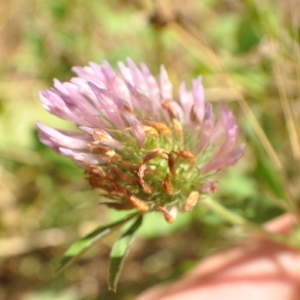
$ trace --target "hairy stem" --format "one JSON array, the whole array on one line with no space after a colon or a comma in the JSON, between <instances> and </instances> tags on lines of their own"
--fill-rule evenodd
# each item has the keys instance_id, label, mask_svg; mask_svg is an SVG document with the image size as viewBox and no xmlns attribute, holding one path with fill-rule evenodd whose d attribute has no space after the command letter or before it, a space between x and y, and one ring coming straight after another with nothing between
<instances>
[{"instance_id":1,"label":"hairy stem","mask_svg":"<svg viewBox=\"0 0 300 300\"><path fill-rule=\"evenodd\" d=\"M234 225L241 226L253 232L255 232L264 237L277 243L282 244L289 247L296 248L295 244L290 241L288 237L283 236L279 234L273 233L266 230L262 227L247 220L241 216L234 213L217 202L211 198L207 197L201 201L201 205L213 212L225 220Z\"/></svg>"}]
</instances>

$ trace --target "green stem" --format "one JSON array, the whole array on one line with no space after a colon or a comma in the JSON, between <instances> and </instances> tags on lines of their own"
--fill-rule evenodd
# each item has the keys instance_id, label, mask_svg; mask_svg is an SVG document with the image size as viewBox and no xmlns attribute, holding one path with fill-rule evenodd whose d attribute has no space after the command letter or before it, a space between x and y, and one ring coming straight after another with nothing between
<instances>
[{"instance_id":1,"label":"green stem","mask_svg":"<svg viewBox=\"0 0 300 300\"><path fill-rule=\"evenodd\" d=\"M282 244L286 246L295 248L295 245L285 237L281 235L267 231L263 228L253 223L234 213L212 199L208 197L204 198L206 199L201 200L200 205L201 205L210 210L216 214L232 224L236 225L241 226L252 231L256 232L261 235L272 241Z\"/></svg>"}]
</instances>

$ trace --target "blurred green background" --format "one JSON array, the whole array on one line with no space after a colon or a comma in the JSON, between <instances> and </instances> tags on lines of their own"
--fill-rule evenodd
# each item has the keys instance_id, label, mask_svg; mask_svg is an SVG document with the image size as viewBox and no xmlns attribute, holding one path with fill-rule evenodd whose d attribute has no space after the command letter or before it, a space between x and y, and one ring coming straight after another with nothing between
<instances>
[{"instance_id":1,"label":"blurred green background","mask_svg":"<svg viewBox=\"0 0 300 300\"><path fill-rule=\"evenodd\" d=\"M166 224L161 215L155 213L147 217L134 243L122 274L117 294L108 291L106 281L110 241L97 245L75 264L57 277L52 277L59 260L69 244L99 226L122 216L97 204L97 194L90 190L82 170L73 165L67 158L60 157L39 142L35 122L40 121L56 128L70 128L70 124L62 121L44 111L38 97L38 91L50 88L54 77L64 82L72 78L71 66L85 66L90 60L99 63L106 60L116 67L116 62L130 57L137 63L145 61L153 73L157 74L161 63L167 67L176 97L178 83L183 80L190 86L193 78L202 74L208 102L225 102L237 115L240 126L240 141L248 142L245 156L236 167L217 174L220 190L214 197L229 208L253 221L261 223L287 211L298 212L300 147L299 138L299 71L300 53L299 49L300 5L296 0L283 1L229 0L163 0L58 1L52 0L1 0L0 5L0 256L0 299L46 300L51 299L71 300L84 299L132 299L143 290L155 284L180 276L205 256L236 243L243 234L242 230L233 227L199 206L190 213L180 215L173 225Z\"/></svg>"}]
</instances>

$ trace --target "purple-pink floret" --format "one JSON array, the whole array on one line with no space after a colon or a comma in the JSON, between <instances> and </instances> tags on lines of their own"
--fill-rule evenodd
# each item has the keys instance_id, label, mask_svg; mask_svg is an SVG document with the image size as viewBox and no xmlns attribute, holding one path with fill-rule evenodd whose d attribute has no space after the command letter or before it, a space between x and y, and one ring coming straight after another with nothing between
<instances>
[{"instance_id":1,"label":"purple-pink floret","mask_svg":"<svg viewBox=\"0 0 300 300\"><path fill-rule=\"evenodd\" d=\"M206 104L201 78L194 79L191 91L187 90L185 84L181 83L179 89L179 101L173 100L172 85L168 78L167 72L162 65L160 72L159 84L146 65L142 63L139 69L132 60L128 59L128 66L119 61L120 72L115 71L106 61L102 66L92 63L87 68L74 67L73 71L78 75L69 82L62 83L57 80L54 81L54 88L41 92L40 95L44 108L52 114L74 123L84 132L76 133L53 129L38 122L40 133L40 139L44 144L63 155L68 156L77 163L83 166L92 162L99 163L102 158L90 152L86 146L89 142L97 141L98 137L94 135L95 130L101 131L102 135L106 137L100 142L113 149L122 147L122 142L114 138L114 130L125 131L129 126L139 148L143 148L146 137L144 126L146 120L170 124L169 112L166 108L166 103L184 128L192 132L197 144L194 150L196 156L206 147L216 145L220 148L209 161L199 167L202 172L208 172L229 167L235 164L242 156L246 145L242 144L236 147L237 127L235 116L221 104L219 119L216 123L211 102Z\"/></svg>"},{"instance_id":2,"label":"purple-pink floret","mask_svg":"<svg viewBox=\"0 0 300 300\"><path fill-rule=\"evenodd\" d=\"M106 191L110 206L122 209L138 208L143 211L155 209L161 211L169 222L173 216L167 212L176 206L186 211L194 206L201 193L212 193L218 189L215 181L205 181L213 172L233 166L243 156L245 144L236 145L237 135L236 117L223 105L219 105L219 114L215 116L212 103L206 103L204 90L200 76L193 81L191 90L187 89L185 83L180 83L177 102L173 97L173 87L163 66L161 67L158 81L143 62L138 68L129 58L126 64L118 62L119 71L114 70L107 61L100 65L94 63L82 68L74 66L73 71L78 75L69 82L62 83L57 80L54 81L54 87L39 94L44 108L52 114L75 124L79 128L76 132L54 129L38 122L40 140L46 145L62 155L71 158L76 164L85 169L92 186ZM153 197L161 192L165 193L164 197L159 196L155 206L147 204L153 201ZM184 181L194 190L189 194L185 194L189 189L179 189ZM177 203L180 197L187 200L185 205ZM173 206L169 210L165 203ZM112 203L113 199L120 199Z\"/></svg>"}]
</instances>

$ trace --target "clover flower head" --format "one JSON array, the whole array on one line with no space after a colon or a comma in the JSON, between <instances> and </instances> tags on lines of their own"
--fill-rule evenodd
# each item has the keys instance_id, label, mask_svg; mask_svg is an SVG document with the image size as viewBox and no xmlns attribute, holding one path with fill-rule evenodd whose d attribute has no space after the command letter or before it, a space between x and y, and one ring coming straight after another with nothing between
<instances>
[{"instance_id":1,"label":"clover flower head","mask_svg":"<svg viewBox=\"0 0 300 300\"><path fill-rule=\"evenodd\" d=\"M173 222L178 211L188 211L196 205L201 195L214 193L217 189L217 183L210 178L216 171L227 168L235 164L243 155L245 144L236 145L237 131L236 117L223 105L219 105L219 117L215 117L212 104L205 102L204 91L200 77L194 80L190 91L183 82L179 85L178 100L174 100L172 91L173 87L163 66L161 67L158 81L143 62L138 68L132 60L128 59L126 64L119 62L119 71L115 70L105 61L101 66L92 62L85 68L74 67L73 71L78 75L69 82L62 83L57 80L54 81L54 87L39 94L44 107L52 114L76 124L79 130L75 133L51 128L41 123L37 124L40 130L39 137L43 143L61 155L69 157L79 166L85 169L87 179L92 187L98 190L101 195L101 202L116 209L137 209L143 212L160 211L168 222Z\"/></svg>"}]
</instances>

